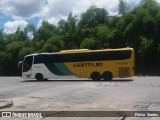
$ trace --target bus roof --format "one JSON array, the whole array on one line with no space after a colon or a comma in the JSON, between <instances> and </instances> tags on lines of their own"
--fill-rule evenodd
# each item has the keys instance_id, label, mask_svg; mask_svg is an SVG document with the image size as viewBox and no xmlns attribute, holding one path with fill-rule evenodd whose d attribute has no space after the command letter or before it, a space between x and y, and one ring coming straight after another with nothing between
<instances>
[{"instance_id":1,"label":"bus roof","mask_svg":"<svg viewBox=\"0 0 160 120\"><path fill-rule=\"evenodd\" d=\"M96 52L109 51L113 51L126 50L133 50L133 48L126 47L128 48L124 48L112 49L105 49L97 50L83 49L79 49L67 50L63 50L59 52L56 53L60 54L64 54L73 53L77 53L90 52Z\"/></svg>"},{"instance_id":2,"label":"bus roof","mask_svg":"<svg viewBox=\"0 0 160 120\"><path fill-rule=\"evenodd\" d=\"M112 49L105 49L97 50L83 49L77 49L67 50L63 50L59 52L47 53L46 52L42 53L31 54L24 56L26 57L30 56L43 55L56 54L66 54L75 53L79 53L92 52L96 52L109 51L114 51L127 50L133 50L133 48L127 47L128 48L124 48Z\"/></svg>"}]
</instances>

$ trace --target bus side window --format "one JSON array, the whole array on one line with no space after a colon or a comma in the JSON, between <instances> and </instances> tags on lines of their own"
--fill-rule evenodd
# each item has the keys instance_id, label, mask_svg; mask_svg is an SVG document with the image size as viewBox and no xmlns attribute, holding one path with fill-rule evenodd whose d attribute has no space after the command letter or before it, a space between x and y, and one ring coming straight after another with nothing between
<instances>
[{"instance_id":1,"label":"bus side window","mask_svg":"<svg viewBox=\"0 0 160 120\"><path fill-rule=\"evenodd\" d=\"M34 56L34 64L44 63L48 61L45 61L45 59L44 59L45 57L44 55L36 55ZM46 60L47 60L47 59Z\"/></svg>"}]
</instances>

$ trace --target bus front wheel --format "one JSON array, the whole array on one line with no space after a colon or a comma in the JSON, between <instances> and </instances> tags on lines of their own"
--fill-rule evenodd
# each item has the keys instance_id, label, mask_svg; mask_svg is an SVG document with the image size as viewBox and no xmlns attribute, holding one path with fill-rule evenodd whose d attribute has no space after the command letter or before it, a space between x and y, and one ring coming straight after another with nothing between
<instances>
[{"instance_id":1,"label":"bus front wheel","mask_svg":"<svg viewBox=\"0 0 160 120\"><path fill-rule=\"evenodd\" d=\"M41 73L37 73L35 77L36 79L36 80L40 81L44 80L44 78L42 74Z\"/></svg>"},{"instance_id":2,"label":"bus front wheel","mask_svg":"<svg viewBox=\"0 0 160 120\"><path fill-rule=\"evenodd\" d=\"M113 76L111 72L107 71L103 73L102 78L106 81L111 81L113 78Z\"/></svg>"},{"instance_id":3,"label":"bus front wheel","mask_svg":"<svg viewBox=\"0 0 160 120\"><path fill-rule=\"evenodd\" d=\"M99 72L92 72L91 75L91 79L95 81L97 81L101 79L101 76Z\"/></svg>"}]
</instances>

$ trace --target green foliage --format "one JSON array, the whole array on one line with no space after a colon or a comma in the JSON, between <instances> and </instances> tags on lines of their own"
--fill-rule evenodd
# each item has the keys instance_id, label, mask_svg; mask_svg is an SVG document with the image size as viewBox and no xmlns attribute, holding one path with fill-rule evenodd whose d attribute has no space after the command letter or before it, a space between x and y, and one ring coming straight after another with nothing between
<instances>
[{"instance_id":1,"label":"green foliage","mask_svg":"<svg viewBox=\"0 0 160 120\"><path fill-rule=\"evenodd\" d=\"M0 33L0 42L1 44L4 40L3 30L1 28Z\"/></svg>"},{"instance_id":2,"label":"green foliage","mask_svg":"<svg viewBox=\"0 0 160 120\"><path fill-rule=\"evenodd\" d=\"M80 18L79 25L82 27L94 27L99 24L104 24L106 21L106 17L108 14L108 12L103 8L96 8L95 6L91 6L86 12L81 15L81 20Z\"/></svg>"},{"instance_id":3,"label":"green foliage","mask_svg":"<svg viewBox=\"0 0 160 120\"><path fill-rule=\"evenodd\" d=\"M0 31L0 51L4 50L4 36L2 28Z\"/></svg>"},{"instance_id":4,"label":"green foliage","mask_svg":"<svg viewBox=\"0 0 160 120\"><path fill-rule=\"evenodd\" d=\"M118 30L114 29L116 30L114 30L108 35L109 47L112 48L120 48L127 47L123 44L125 44L123 39L122 38L122 33Z\"/></svg>"},{"instance_id":5,"label":"green foliage","mask_svg":"<svg viewBox=\"0 0 160 120\"><path fill-rule=\"evenodd\" d=\"M100 25L96 27L96 41L97 49L108 48L109 47L109 43L108 38L110 34L111 31L110 28L105 25Z\"/></svg>"},{"instance_id":6,"label":"green foliage","mask_svg":"<svg viewBox=\"0 0 160 120\"><path fill-rule=\"evenodd\" d=\"M150 15L146 15L143 20L142 23L143 21L143 26L144 34L149 35L153 35L155 33L156 27L156 22L154 18Z\"/></svg>"},{"instance_id":7,"label":"green foliage","mask_svg":"<svg viewBox=\"0 0 160 120\"><path fill-rule=\"evenodd\" d=\"M127 9L127 3L123 0L119 0L118 9L119 7L119 14L123 16L125 16Z\"/></svg>"},{"instance_id":8,"label":"green foliage","mask_svg":"<svg viewBox=\"0 0 160 120\"><path fill-rule=\"evenodd\" d=\"M80 47L81 48L95 49L96 48L96 44L95 39L91 38L86 38L81 42Z\"/></svg>"},{"instance_id":9,"label":"green foliage","mask_svg":"<svg viewBox=\"0 0 160 120\"><path fill-rule=\"evenodd\" d=\"M45 52L55 52L66 49L77 49L81 48L96 49L116 48L127 47L132 47L135 49L136 61L136 69L140 66L144 66L150 68L155 65L159 70L160 66L160 29L160 5L154 0L142 0L139 5L131 11L127 11L127 3L123 0L119 0L119 16L109 16L107 11L103 8L98 8L92 5L86 12L82 13L79 19L71 13L69 14L67 19L61 19L56 26L50 23L44 19L40 28L38 29L33 25L27 25L25 29L21 30L19 26L15 33L9 34L3 33L3 30L0 30L0 75L15 75L19 74L17 66L18 62L23 59L25 55L34 53ZM28 36L28 32L32 34L33 38Z\"/></svg>"},{"instance_id":10,"label":"green foliage","mask_svg":"<svg viewBox=\"0 0 160 120\"><path fill-rule=\"evenodd\" d=\"M6 52L10 54L12 54L14 62L15 61L19 60L18 59L18 55L19 51L23 48L23 43L21 42L11 42L11 43L6 45Z\"/></svg>"},{"instance_id":11,"label":"green foliage","mask_svg":"<svg viewBox=\"0 0 160 120\"><path fill-rule=\"evenodd\" d=\"M25 58L23 57L29 54L32 54L33 52L33 48L27 47L23 48L19 51L19 52L18 56L20 60L23 60Z\"/></svg>"},{"instance_id":12,"label":"green foliage","mask_svg":"<svg viewBox=\"0 0 160 120\"><path fill-rule=\"evenodd\" d=\"M159 42L157 50L158 51L157 58L158 63L160 60L160 44ZM160 65L158 66L159 68L160 66Z\"/></svg>"},{"instance_id":13,"label":"green foliage","mask_svg":"<svg viewBox=\"0 0 160 120\"><path fill-rule=\"evenodd\" d=\"M139 48L140 56L142 64L144 62L147 64L151 62L153 62L149 60L151 60L150 55L150 53L153 54L151 51L152 43L153 45L153 40L151 40L143 37L142 36L141 41Z\"/></svg>"},{"instance_id":14,"label":"green foliage","mask_svg":"<svg viewBox=\"0 0 160 120\"><path fill-rule=\"evenodd\" d=\"M34 25L30 24L29 24L25 27L24 31L26 35L31 32L33 35L34 37L36 34L36 29Z\"/></svg>"},{"instance_id":15,"label":"green foliage","mask_svg":"<svg viewBox=\"0 0 160 120\"><path fill-rule=\"evenodd\" d=\"M43 51L46 52L55 52L59 51L63 49L63 44L64 44L60 36L54 36L49 39L47 41L43 48Z\"/></svg>"},{"instance_id":16,"label":"green foliage","mask_svg":"<svg viewBox=\"0 0 160 120\"><path fill-rule=\"evenodd\" d=\"M51 36L52 38L52 34L53 36L56 31L56 27L48 22L49 21L43 20L42 23L42 25L37 32L35 36L34 40L39 41L44 40L45 41L49 39Z\"/></svg>"}]
</instances>

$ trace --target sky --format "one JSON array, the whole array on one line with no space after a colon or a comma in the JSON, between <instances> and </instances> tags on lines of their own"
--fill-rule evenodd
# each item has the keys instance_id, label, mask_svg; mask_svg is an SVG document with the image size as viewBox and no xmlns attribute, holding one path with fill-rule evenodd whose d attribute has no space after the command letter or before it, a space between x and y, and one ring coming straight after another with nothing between
<instances>
[{"instance_id":1,"label":"sky","mask_svg":"<svg viewBox=\"0 0 160 120\"><path fill-rule=\"evenodd\" d=\"M90 6L95 6L101 8L105 8L109 13L109 15L118 15L118 1L120 0L0 0L0 29L3 29L4 32L9 34L14 32L18 29L16 28L20 27L22 31L28 24L33 24L38 28L40 27L43 19L45 19L50 23L55 25L57 24L59 20L67 18L70 12L74 15L80 16L80 14L85 12ZM140 0L126 0L128 7L132 9L139 4ZM160 3L160 0L156 1Z\"/></svg>"}]
</instances>

